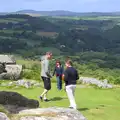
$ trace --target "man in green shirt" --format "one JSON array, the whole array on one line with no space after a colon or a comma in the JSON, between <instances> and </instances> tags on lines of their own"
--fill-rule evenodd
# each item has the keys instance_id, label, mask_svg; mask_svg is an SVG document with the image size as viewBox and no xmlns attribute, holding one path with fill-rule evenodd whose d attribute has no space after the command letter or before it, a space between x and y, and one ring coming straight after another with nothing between
<instances>
[{"instance_id":1,"label":"man in green shirt","mask_svg":"<svg viewBox=\"0 0 120 120\"><path fill-rule=\"evenodd\" d=\"M49 61L52 57L52 53L51 52L47 52L45 56L42 56L41 61L41 77L43 81L44 85L44 90L42 94L40 95L40 99L43 100L44 98L44 101L48 101L47 96L48 91L51 89L51 82L50 78L52 77L50 73L49 65Z\"/></svg>"}]
</instances>

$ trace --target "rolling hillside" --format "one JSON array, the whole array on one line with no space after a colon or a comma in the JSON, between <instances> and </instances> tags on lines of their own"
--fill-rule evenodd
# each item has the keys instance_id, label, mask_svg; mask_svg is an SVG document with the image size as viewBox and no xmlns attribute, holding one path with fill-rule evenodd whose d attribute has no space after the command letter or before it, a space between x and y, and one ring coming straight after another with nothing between
<instances>
[{"instance_id":1,"label":"rolling hillside","mask_svg":"<svg viewBox=\"0 0 120 120\"><path fill-rule=\"evenodd\" d=\"M42 11L28 10L22 10L18 11L10 13L0 13L1 14L27 14L35 16L70 16L75 17L76 16L80 17L83 16L81 17L86 16L120 16L120 12L78 12L66 11L62 10L50 11Z\"/></svg>"}]
</instances>

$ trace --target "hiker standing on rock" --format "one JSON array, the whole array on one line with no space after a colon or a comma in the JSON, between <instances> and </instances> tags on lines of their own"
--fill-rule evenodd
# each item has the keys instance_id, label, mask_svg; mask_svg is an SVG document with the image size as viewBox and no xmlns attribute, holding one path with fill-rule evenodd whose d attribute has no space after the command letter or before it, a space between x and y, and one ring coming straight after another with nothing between
<instances>
[{"instance_id":1,"label":"hiker standing on rock","mask_svg":"<svg viewBox=\"0 0 120 120\"><path fill-rule=\"evenodd\" d=\"M48 101L47 96L48 91L51 89L51 79L50 78L52 77L50 73L49 65L49 61L52 57L52 53L51 52L47 52L46 55L41 58L41 77L43 81L44 85L44 90L42 94L40 95L40 99L43 100L44 98L44 101Z\"/></svg>"},{"instance_id":2,"label":"hiker standing on rock","mask_svg":"<svg viewBox=\"0 0 120 120\"><path fill-rule=\"evenodd\" d=\"M62 74L62 78L65 82L65 85L67 94L70 104L69 108L76 109L77 108L74 96L76 85L77 81L79 78L78 72L77 71L72 65L72 61L71 60L67 60L66 64L65 62L66 67L66 71L65 69L63 76Z\"/></svg>"},{"instance_id":3,"label":"hiker standing on rock","mask_svg":"<svg viewBox=\"0 0 120 120\"><path fill-rule=\"evenodd\" d=\"M57 85L58 90L61 90L62 88L62 76L64 69L64 67L62 66L60 61L56 61L56 65L53 73L53 77L56 73Z\"/></svg>"}]
</instances>

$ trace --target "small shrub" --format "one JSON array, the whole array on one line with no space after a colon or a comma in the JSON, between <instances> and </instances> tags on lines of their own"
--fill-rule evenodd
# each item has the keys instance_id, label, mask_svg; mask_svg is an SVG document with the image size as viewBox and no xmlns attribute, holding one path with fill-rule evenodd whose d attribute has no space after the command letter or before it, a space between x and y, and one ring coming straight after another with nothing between
<instances>
[{"instance_id":1,"label":"small shrub","mask_svg":"<svg viewBox=\"0 0 120 120\"><path fill-rule=\"evenodd\" d=\"M120 77L118 77L114 79L114 84L120 84Z\"/></svg>"},{"instance_id":2,"label":"small shrub","mask_svg":"<svg viewBox=\"0 0 120 120\"><path fill-rule=\"evenodd\" d=\"M38 71L40 71L40 67L39 64L34 63L31 67L31 70Z\"/></svg>"},{"instance_id":3,"label":"small shrub","mask_svg":"<svg viewBox=\"0 0 120 120\"><path fill-rule=\"evenodd\" d=\"M21 77L28 79L39 80L40 78L40 73L32 70L30 71L25 71L23 72L23 76Z\"/></svg>"}]
</instances>

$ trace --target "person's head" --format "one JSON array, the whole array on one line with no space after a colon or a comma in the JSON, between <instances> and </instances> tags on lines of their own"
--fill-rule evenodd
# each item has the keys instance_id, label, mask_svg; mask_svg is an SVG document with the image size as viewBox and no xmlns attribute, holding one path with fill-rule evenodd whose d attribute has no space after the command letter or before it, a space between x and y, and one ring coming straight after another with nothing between
<instances>
[{"instance_id":1,"label":"person's head","mask_svg":"<svg viewBox=\"0 0 120 120\"><path fill-rule=\"evenodd\" d=\"M62 65L61 64L61 63L58 59L56 62L56 66Z\"/></svg>"},{"instance_id":2,"label":"person's head","mask_svg":"<svg viewBox=\"0 0 120 120\"><path fill-rule=\"evenodd\" d=\"M71 67L73 64L71 60L67 60L65 64L67 68L68 67Z\"/></svg>"},{"instance_id":3,"label":"person's head","mask_svg":"<svg viewBox=\"0 0 120 120\"><path fill-rule=\"evenodd\" d=\"M52 52L46 52L46 55L47 59L51 59L52 57Z\"/></svg>"}]
</instances>

